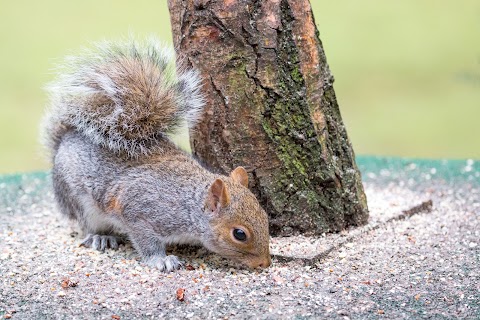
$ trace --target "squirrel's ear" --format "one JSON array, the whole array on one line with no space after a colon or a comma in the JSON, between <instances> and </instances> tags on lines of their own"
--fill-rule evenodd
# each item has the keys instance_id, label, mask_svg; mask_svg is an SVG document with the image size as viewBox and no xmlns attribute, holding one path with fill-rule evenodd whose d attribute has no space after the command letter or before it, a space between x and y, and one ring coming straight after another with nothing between
<instances>
[{"instance_id":1,"label":"squirrel's ear","mask_svg":"<svg viewBox=\"0 0 480 320\"><path fill-rule=\"evenodd\" d=\"M233 180L248 188L248 175L246 171L243 167L239 166L231 172L230 176Z\"/></svg>"},{"instance_id":2,"label":"squirrel's ear","mask_svg":"<svg viewBox=\"0 0 480 320\"><path fill-rule=\"evenodd\" d=\"M217 211L222 207L227 207L230 203L230 196L226 184L220 179L216 179L209 188L207 202L207 206L212 212Z\"/></svg>"}]
</instances>

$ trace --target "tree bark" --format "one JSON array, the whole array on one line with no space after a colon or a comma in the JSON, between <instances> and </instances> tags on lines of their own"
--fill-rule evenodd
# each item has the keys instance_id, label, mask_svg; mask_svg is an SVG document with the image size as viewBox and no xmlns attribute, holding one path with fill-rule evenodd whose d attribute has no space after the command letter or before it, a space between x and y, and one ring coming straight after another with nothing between
<instances>
[{"instance_id":1,"label":"tree bark","mask_svg":"<svg viewBox=\"0 0 480 320\"><path fill-rule=\"evenodd\" d=\"M211 167L225 173L242 164L250 174L250 187L269 214L271 234L278 235L304 234L308 235L341 230L351 225L360 225L367 222L368 211L360 175L355 163L354 153L343 124L333 88L333 77L330 72L308 0L168 0L175 48L179 56L185 57L186 63L200 71L203 77L207 105L203 119L190 133L190 141L194 155Z\"/></svg>"}]
</instances>

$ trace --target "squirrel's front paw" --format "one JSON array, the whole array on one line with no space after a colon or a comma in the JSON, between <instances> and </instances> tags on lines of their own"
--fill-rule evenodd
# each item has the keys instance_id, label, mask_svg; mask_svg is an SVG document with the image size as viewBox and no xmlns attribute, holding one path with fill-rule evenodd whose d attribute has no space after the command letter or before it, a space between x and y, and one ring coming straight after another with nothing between
<instances>
[{"instance_id":1,"label":"squirrel's front paw","mask_svg":"<svg viewBox=\"0 0 480 320\"><path fill-rule=\"evenodd\" d=\"M146 260L146 264L150 266L158 268L160 271L164 271L169 272L180 268L183 264L176 256L172 255L170 255L163 257L159 256L155 256L150 258Z\"/></svg>"},{"instance_id":2,"label":"squirrel's front paw","mask_svg":"<svg viewBox=\"0 0 480 320\"><path fill-rule=\"evenodd\" d=\"M85 238L80 245L80 246L84 246L88 248L92 248L96 250L103 251L108 248L114 249L116 250L123 241L120 237L108 235L98 235L88 234Z\"/></svg>"}]
</instances>

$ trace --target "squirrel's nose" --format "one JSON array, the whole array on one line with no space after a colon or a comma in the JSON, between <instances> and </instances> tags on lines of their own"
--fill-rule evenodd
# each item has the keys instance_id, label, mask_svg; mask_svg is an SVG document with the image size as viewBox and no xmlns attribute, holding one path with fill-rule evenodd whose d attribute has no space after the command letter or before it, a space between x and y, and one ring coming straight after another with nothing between
<instances>
[{"instance_id":1,"label":"squirrel's nose","mask_svg":"<svg viewBox=\"0 0 480 320\"><path fill-rule=\"evenodd\" d=\"M253 263L252 263L251 267L255 268L259 267L260 268L266 268L270 266L271 264L271 257L268 255L267 257L260 260L256 261Z\"/></svg>"}]
</instances>

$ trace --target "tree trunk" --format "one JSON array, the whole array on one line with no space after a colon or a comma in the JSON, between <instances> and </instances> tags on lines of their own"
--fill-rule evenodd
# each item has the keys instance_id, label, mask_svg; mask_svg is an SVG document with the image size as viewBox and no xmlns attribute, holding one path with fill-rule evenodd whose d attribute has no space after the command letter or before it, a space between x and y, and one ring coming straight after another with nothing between
<instances>
[{"instance_id":1,"label":"tree trunk","mask_svg":"<svg viewBox=\"0 0 480 320\"><path fill-rule=\"evenodd\" d=\"M203 162L222 172L228 172L238 165L244 166L250 174L250 186L269 215L272 235L315 234L341 230L350 225L362 225L368 220L368 210L359 172L355 163L354 154L342 121L332 84L334 79L330 72L308 0L168 0L175 47L179 55L186 57L186 63L199 70L203 76L207 105L203 120L190 133L193 153Z\"/></svg>"}]
</instances>

